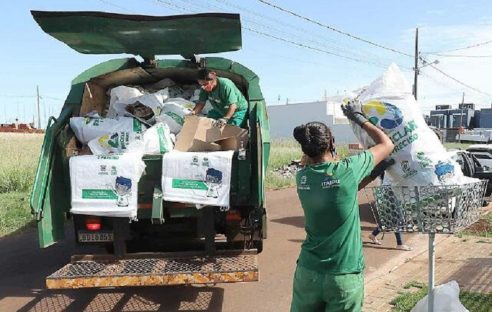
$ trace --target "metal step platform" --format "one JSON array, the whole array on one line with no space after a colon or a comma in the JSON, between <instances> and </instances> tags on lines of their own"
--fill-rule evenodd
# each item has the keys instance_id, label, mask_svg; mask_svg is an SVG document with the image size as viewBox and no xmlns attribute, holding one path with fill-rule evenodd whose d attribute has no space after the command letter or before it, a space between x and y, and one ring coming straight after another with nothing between
<instances>
[{"instance_id":1,"label":"metal step platform","mask_svg":"<svg viewBox=\"0 0 492 312\"><path fill-rule=\"evenodd\" d=\"M120 259L105 255L73 256L71 262L46 278L46 285L48 289L64 289L110 287L145 286L228 283L241 282L251 282L259 280L258 262L256 252L249 252L233 253L229 252L212 256L179 254L179 256L166 254L136 254Z\"/></svg>"}]
</instances>

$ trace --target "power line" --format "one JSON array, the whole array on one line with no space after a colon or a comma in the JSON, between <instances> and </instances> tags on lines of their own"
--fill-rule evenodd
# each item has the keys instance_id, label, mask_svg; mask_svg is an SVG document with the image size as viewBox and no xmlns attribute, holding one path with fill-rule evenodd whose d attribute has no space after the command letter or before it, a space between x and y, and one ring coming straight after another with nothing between
<instances>
[{"instance_id":1,"label":"power line","mask_svg":"<svg viewBox=\"0 0 492 312\"><path fill-rule=\"evenodd\" d=\"M424 54L432 54L436 55L436 54L453 52L458 51L469 49L486 45L492 43L492 40L490 40L483 42L474 44L464 47L454 49L450 50L443 51L437 52L427 52ZM262 0L258 0L260 1Z\"/></svg>"},{"instance_id":2,"label":"power line","mask_svg":"<svg viewBox=\"0 0 492 312\"><path fill-rule=\"evenodd\" d=\"M299 42L287 39L254 29L249 27L241 26L244 29L251 32L280 41L304 48L331 55L361 63L369 64L383 68L386 68L387 65L374 62L364 60L343 55L322 49L315 47ZM182 7L164 0L155 0L158 2L165 5L173 7L179 9L183 11L191 12L195 12L187 8Z\"/></svg>"},{"instance_id":3,"label":"power line","mask_svg":"<svg viewBox=\"0 0 492 312\"><path fill-rule=\"evenodd\" d=\"M431 64L428 64L430 67L441 73L441 74L454 81L461 85L466 87L478 93L489 96L492 96L492 95L486 92L480 90L465 83L461 81L442 71L442 70Z\"/></svg>"},{"instance_id":4,"label":"power line","mask_svg":"<svg viewBox=\"0 0 492 312\"><path fill-rule=\"evenodd\" d=\"M449 54L431 53L426 53L428 54L443 57L447 57L464 58L488 58L492 57L492 55L453 55Z\"/></svg>"},{"instance_id":5,"label":"power line","mask_svg":"<svg viewBox=\"0 0 492 312\"><path fill-rule=\"evenodd\" d=\"M414 57L413 55L391 48L382 45L362 38L344 31L342 31L331 26L322 23L312 19L308 17L303 16L294 12L283 8L264 0L258 0L258 1L276 9L307 21L330 30L349 37L353 39L358 40L371 45L406 56L410 57Z\"/></svg>"}]
</instances>

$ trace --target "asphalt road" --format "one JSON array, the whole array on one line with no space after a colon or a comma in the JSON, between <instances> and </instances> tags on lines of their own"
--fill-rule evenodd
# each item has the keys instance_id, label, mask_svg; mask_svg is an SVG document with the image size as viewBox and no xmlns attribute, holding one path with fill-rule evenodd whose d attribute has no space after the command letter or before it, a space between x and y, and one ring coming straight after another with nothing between
<instances>
[{"instance_id":1,"label":"asphalt road","mask_svg":"<svg viewBox=\"0 0 492 312\"><path fill-rule=\"evenodd\" d=\"M54 291L45 289L44 278L68 262L70 257L75 251L74 243L70 236L63 242L46 249L38 249L37 232L33 229L23 233L0 239L0 311L183 311L253 311L257 312L288 311L290 306L293 274L300 246L304 238L303 215L294 188L276 191L269 191L267 195L268 222L268 238L265 242L264 251L259 256L260 282L233 284L220 284L216 286L194 286L72 290ZM359 193L366 265L366 277L371 275L393 258L399 257L406 252L393 249L396 244L394 234L386 235L382 246L375 246L368 243L367 234L375 227L372 215L366 203L366 196ZM73 235L69 230L67 235Z\"/></svg>"}]
</instances>

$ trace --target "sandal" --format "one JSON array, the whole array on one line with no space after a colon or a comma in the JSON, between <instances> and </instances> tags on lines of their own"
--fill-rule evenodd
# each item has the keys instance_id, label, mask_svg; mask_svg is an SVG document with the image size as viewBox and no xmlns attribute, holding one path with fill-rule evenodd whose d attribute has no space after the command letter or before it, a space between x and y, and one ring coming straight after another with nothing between
<instances>
[{"instance_id":1,"label":"sandal","mask_svg":"<svg viewBox=\"0 0 492 312\"><path fill-rule=\"evenodd\" d=\"M398 245L397 244L396 249L406 251L410 251L413 249L410 246L406 245Z\"/></svg>"},{"instance_id":2,"label":"sandal","mask_svg":"<svg viewBox=\"0 0 492 312\"><path fill-rule=\"evenodd\" d=\"M377 237L371 234L368 237L371 241L373 244L379 245L383 245L382 244L377 238Z\"/></svg>"}]
</instances>

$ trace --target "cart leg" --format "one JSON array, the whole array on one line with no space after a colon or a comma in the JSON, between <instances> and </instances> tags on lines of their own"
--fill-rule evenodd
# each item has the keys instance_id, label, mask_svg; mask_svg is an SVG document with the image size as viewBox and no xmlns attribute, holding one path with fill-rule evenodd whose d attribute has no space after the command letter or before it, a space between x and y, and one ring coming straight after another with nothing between
<instances>
[{"instance_id":1,"label":"cart leg","mask_svg":"<svg viewBox=\"0 0 492 312\"><path fill-rule=\"evenodd\" d=\"M435 233L430 233L429 236L429 243L428 250L429 256L428 263L429 261L428 284L428 310L429 312L433 312L434 310L434 294L433 289L434 291L435 277Z\"/></svg>"}]
</instances>

